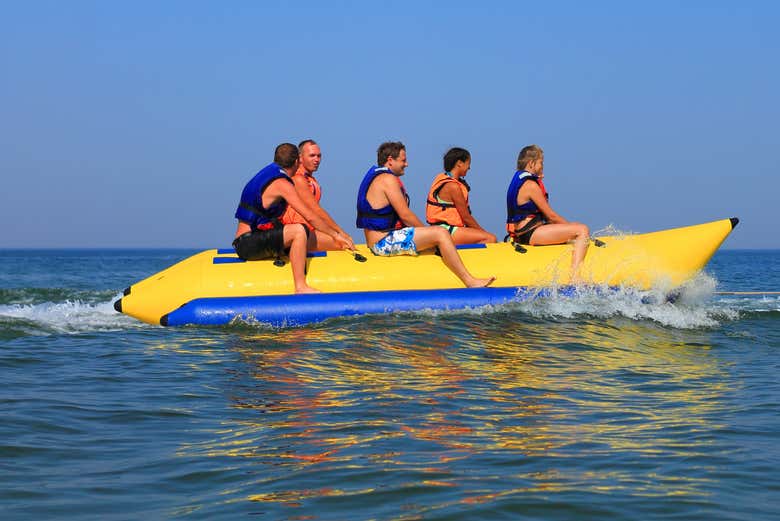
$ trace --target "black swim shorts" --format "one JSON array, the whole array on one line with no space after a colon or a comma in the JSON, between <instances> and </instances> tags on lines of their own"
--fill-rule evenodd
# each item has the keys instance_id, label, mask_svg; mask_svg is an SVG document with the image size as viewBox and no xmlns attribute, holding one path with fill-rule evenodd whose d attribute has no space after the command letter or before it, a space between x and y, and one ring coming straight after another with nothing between
<instances>
[{"instance_id":1,"label":"black swim shorts","mask_svg":"<svg viewBox=\"0 0 780 521\"><path fill-rule=\"evenodd\" d=\"M236 238L233 242L233 246L239 258L249 261L275 258L284 254L283 227L280 223L267 230L254 230L245 233Z\"/></svg>"},{"instance_id":2,"label":"black swim shorts","mask_svg":"<svg viewBox=\"0 0 780 521\"><path fill-rule=\"evenodd\" d=\"M513 236L513 242L529 246L531 237L536 229L545 223L544 219L540 216L536 215L527 223L521 228L516 231Z\"/></svg>"}]
</instances>

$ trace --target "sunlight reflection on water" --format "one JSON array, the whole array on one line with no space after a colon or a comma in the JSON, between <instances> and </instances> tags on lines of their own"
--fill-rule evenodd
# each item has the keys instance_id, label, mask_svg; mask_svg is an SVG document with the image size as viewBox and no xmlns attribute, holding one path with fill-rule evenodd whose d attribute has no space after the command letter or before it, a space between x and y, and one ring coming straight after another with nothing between
<instances>
[{"instance_id":1,"label":"sunlight reflection on water","mask_svg":"<svg viewBox=\"0 0 780 521\"><path fill-rule=\"evenodd\" d=\"M403 317L397 322L391 316L352 322L338 329L303 328L280 332L271 331L240 332L227 347L240 356L239 369L232 375L229 399L237 413L209 442L182 446L181 453L252 460L256 477L225 493L236 498L293 506L324 498L365 498L390 491L416 498L419 511L447 509L454 500L449 492L457 488L459 503L480 504L504 501L515 495L546 491L604 492L620 490L647 496L702 496L707 477L697 472L676 472L675 458L702 458L708 454L712 412L722 408L722 370L708 354L707 335L703 332L697 342L656 325L626 320L544 323L528 315L508 329L501 318L474 321L467 315L438 318L435 329L426 318ZM302 482L319 483L327 475L328 487L299 488Z\"/></svg>"}]
</instances>

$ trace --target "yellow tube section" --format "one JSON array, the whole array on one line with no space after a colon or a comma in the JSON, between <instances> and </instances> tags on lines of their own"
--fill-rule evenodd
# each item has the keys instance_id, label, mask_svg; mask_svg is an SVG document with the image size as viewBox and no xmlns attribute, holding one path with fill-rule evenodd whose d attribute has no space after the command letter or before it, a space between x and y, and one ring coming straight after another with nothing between
<instances>
[{"instance_id":1,"label":"yellow tube section","mask_svg":"<svg viewBox=\"0 0 780 521\"><path fill-rule=\"evenodd\" d=\"M650 233L599 238L605 243L605 247L590 246L582 268L582 281L598 285L672 288L680 285L702 269L736 224L737 219L724 219L719 221ZM234 253L221 254L214 249L201 252L131 286L125 296L114 305L118 310L148 323L159 324L160 317L196 298L282 295L294 293L289 261L282 267L275 266L272 260L240 262ZM307 261L307 280L310 285L327 293L413 289L461 288L463 284L444 265L441 258L428 251L418 256L376 257L362 244L357 249L368 260L358 263L350 252L321 252ZM496 276L495 287L540 287L569 283L572 245L528 246L525 253L519 253L509 243L499 243L480 248L458 250L469 271L479 277Z\"/></svg>"}]
</instances>

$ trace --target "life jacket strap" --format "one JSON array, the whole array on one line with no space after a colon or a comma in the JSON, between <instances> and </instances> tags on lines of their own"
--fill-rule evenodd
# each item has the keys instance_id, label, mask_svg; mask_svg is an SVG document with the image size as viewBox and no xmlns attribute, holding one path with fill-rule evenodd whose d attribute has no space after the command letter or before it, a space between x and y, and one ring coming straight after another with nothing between
<instances>
[{"instance_id":1,"label":"life jacket strap","mask_svg":"<svg viewBox=\"0 0 780 521\"><path fill-rule=\"evenodd\" d=\"M447 209L448 208L454 208L455 206L454 204L450 203L446 203L428 199L427 204ZM434 196L438 195L434 192Z\"/></svg>"},{"instance_id":2,"label":"life jacket strap","mask_svg":"<svg viewBox=\"0 0 780 521\"><path fill-rule=\"evenodd\" d=\"M244 202L242 202L238 205L242 208L253 213L254 214L263 217L265 216L261 210L257 208L257 207Z\"/></svg>"},{"instance_id":3,"label":"life jacket strap","mask_svg":"<svg viewBox=\"0 0 780 521\"><path fill-rule=\"evenodd\" d=\"M367 218L374 218L383 219L388 217L392 215L392 212L382 213L363 211L358 211L358 217Z\"/></svg>"}]
</instances>

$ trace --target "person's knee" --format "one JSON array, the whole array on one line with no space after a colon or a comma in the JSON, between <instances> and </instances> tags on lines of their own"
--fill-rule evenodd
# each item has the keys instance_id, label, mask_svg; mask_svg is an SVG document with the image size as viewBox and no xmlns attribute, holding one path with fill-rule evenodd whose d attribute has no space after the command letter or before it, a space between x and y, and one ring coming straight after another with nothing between
<instances>
[{"instance_id":1,"label":"person's knee","mask_svg":"<svg viewBox=\"0 0 780 521\"><path fill-rule=\"evenodd\" d=\"M578 225L576 233L578 237L582 237L587 238L590 236L590 232L588 226L584 224L580 223L578 223Z\"/></svg>"},{"instance_id":2,"label":"person's knee","mask_svg":"<svg viewBox=\"0 0 780 521\"><path fill-rule=\"evenodd\" d=\"M290 240L296 240L302 238L306 241L307 237L306 230L303 224L297 223L285 225L284 232L288 236Z\"/></svg>"},{"instance_id":3,"label":"person's knee","mask_svg":"<svg viewBox=\"0 0 780 521\"><path fill-rule=\"evenodd\" d=\"M452 240L451 234L445 228L438 226L434 226L436 227L431 227L436 244L441 244L443 241Z\"/></svg>"}]
</instances>

